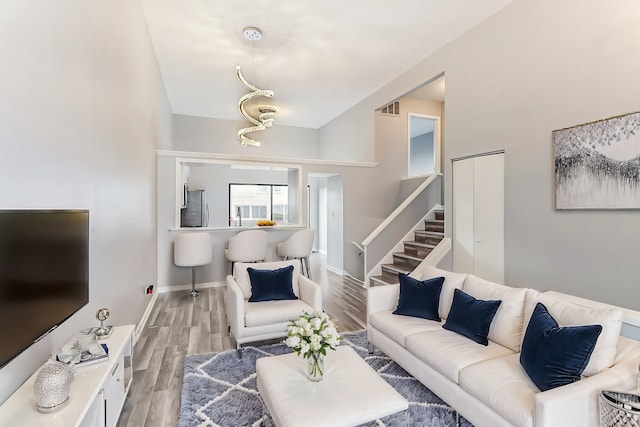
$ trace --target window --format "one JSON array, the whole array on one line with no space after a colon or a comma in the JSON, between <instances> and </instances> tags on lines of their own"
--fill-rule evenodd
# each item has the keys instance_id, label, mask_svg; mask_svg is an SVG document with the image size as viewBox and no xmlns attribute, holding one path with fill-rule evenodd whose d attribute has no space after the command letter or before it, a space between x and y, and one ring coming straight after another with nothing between
<instances>
[{"instance_id":1,"label":"window","mask_svg":"<svg viewBox=\"0 0 640 427\"><path fill-rule=\"evenodd\" d=\"M420 176L439 172L439 117L434 117L409 113L409 158L408 177Z\"/></svg>"},{"instance_id":2,"label":"window","mask_svg":"<svg viewBox=\"0 0 640 427\"><path fill-rule=\"evenodd\" d=\"M256 225L257 221L261 219L270 219L282 223L288 223L288 185L256 184L229 184L229 226L247 226Z\"/></svg>"}]
</instances>

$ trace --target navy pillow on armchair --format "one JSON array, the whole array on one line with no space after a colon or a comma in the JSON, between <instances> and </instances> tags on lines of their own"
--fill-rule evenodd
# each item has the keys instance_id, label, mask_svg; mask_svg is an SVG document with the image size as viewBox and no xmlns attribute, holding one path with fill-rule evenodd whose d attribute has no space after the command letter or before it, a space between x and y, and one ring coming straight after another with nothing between
<instances>
[{"instance_id":1,"label":"navy pillow on armchair","mask_svg":"<svg viewBox=\"0 0 640 427\"><path fill-rule=\"evenodd\" d=\"M444 277L438 277L422 281L416 279L405 274L399 274L400 290L398 305L393 314L424 318L431 320L440 321L438 310L441 290L445 279Z\"/></svg>"},{"instance_id":2,"label":"navy pillow on armchair","mask_svg":"<svg viewBox=\"0 0 640 427\"><path fill-rule=\"evenodd\" d=\"M538 303L535 308L527 327L521 349L520 362L528 376L541 391L547 390L574 382L579 380L581 375L588 363L602 329L602 325L595 325L560 327L549 313L543 304Z\"/></svg>"},{"instance_id":3,"label":"navy pillow on armchair","mask_svg":"<svg viewBox=\"0 0 640 427\"><path fill-rule=\"evenodd\" d=\"M459 289L455 289L452 305L446 322L442 327L462 335L480 344L488 346L488 335L491 323L501 303L501 300L483 300L477 299Z\"/></svg>"},{"instance_id":4,"label":"navy pillow on armchair","mask_svg":"<svg viewBox=\"0 0 640 427\"><path fill-rule=\"evenodd\" d=\"M273 270L260 270L252 268L247 268L251 285L251 296L248 301L251 302L259 302L277 300L293 300L298 299L294 293L292 283L294 266L289 266Z\"/></svg>"}]
</instances>

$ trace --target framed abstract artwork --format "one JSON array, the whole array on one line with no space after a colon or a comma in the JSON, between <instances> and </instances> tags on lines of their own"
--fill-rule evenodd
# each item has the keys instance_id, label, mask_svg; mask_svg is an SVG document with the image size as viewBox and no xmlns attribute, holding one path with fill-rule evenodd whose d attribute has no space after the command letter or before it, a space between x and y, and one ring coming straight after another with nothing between
<instances>
[{"instance_id":1,"label":"framed abstract artwork","mask_svg":"<svg viewBox=\"0 0 640 427\"><path fill-rule=\"evenodd\" d=\"M553 131L552 136L554 146L556 209L640 209L640 112L632 113Z\"/></svg>"}]
</instances>

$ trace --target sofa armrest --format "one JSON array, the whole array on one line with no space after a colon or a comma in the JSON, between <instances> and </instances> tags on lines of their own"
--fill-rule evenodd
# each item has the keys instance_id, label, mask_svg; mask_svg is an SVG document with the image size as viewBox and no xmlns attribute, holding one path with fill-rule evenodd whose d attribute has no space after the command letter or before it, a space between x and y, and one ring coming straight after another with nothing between
<instances>
[{"instance_id":1,"label":"sofa armrest","mask_svg":"<svg viewBox=\"0 0 640 427\"><path fill-rule=\"evenodd\" d=\"M562 427L570 425L599 426L599 394L601 390L630 391L636 388L636 375L640 350L640 343L629 340L625 338L620 338L616 360L613 366L602 372L574 383L539 393L535 395L534 418L534 427Z\"/></svg>"},{"instance_id":2,"label":"sofa armrest","mask_svg":"<svg viewBox=\"0 0 640 427\"><path fill-rule=\"evenodd\" d=\"M244 322L244 296L242 291L232 275L228 275L226 279L227 288L226 291L226 312L231 331L235 339L240 338L245 325Z\"/></svg>"},{"instance_id":3,"label":"sofa armrest","mask_svg":"<svg viewBox=\"0 0 640 427\"><path fill-rule=\"evenodd\" d=\"M312 307L315 312L320 313L322 312L322 290L320 286L306 277L307 276L300 275L298 281L299 291L300 295L299 296L301 300L307 304Z\"/></svg>"},{"instance_id":4,"label":"sofa armrest","mask_svg":"<svg viewBox=\"0 0 640 427\"><path fill-rule=\"evenodd\" d=\"M397 306L399 295L399 284L392 285L388 285L371 287L367 289L367 324L369 320L368 317L377 312L394 310Z\"/></svg>"}]
</instances>

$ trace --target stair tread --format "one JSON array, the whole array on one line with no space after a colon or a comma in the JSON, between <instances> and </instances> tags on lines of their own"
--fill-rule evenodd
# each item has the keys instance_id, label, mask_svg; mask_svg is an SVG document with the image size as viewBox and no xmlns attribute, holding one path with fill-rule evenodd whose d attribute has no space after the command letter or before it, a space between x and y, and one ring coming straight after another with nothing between
<instances>
[{"instance_id":1,"label":"stair tread","mask_svg":"<svg viewBox=\"0 0 640 427\"><path fill-rule=\"evenodd\" d=\"M408 259L416 261L421 261L425 258L413 255L408 254L404 252L394 252L393 255L397 257L402 258Z\"/></svg>"},{"instance_id":2,"label":"stair tread","mask_svg":"<svg viewBox=\"0 0 640 427\"><path fill-rule=\"evenodd\" d=\"M414 230L415 233L422 235L429 235L441 237L444 237L444 232L431 231L423 230Z\"/></svg>"},{"instance_id":3,"label":"stair tread","mask_svg":"<svg viewBox=\"0 0 640 427\"><path fill-rule=\"evenodd\" d=\"M444 220L436 219L426 219L425 222L430 223L440 223L444 224L445 221Z\"/></svg>"},{"instance_id":4,"label":"stair tread","mask_svg":"<svg viewBox=\"0 0 640 427\"><path fill-rule=\"evenodd\" d=\"M397 265L395 264L383 264L382 267L395 272L408 274L411 270L408 269Z\"/></svg>"},{"instance_id":5,"label":"stair tread","mask_svg":"<svg viewBox=\"0 0 640 427\"><path fill-rule=\"evenodd\" d=\"M399 283L399 281L391 282L387 280L382 276L381 275L379 276L371 276L371 281L370 286L377 286L390 285Z\"/></svg>"},{"instance_id":6,"label":"stair tread","mask_svg":"<svg viewBox=\"0 0 640 427\"><path fill-rule=\"evenodd\" d=\"M432 249L436 247L436 245L434 244L426 243L422 242L410 241L404 241L403 244L410 246L415 246L424 248L428 248Z\"/></svg>"}]
</instances>

